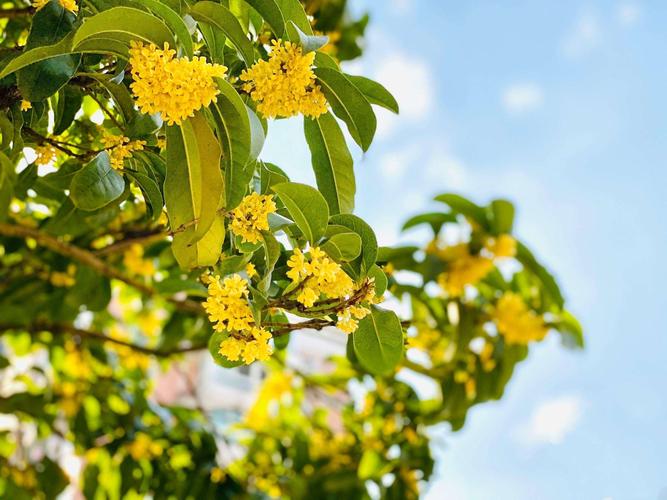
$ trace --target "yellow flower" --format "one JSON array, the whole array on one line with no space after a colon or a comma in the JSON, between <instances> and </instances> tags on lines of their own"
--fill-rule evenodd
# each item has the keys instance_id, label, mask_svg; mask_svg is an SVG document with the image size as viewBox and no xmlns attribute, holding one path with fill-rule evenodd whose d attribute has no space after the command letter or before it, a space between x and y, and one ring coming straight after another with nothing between
<instances>
[{"instance_id":1,"label":"yellow flower","mask_svg":"<svg viewBox=\"0 0 667 500\"><path fill-rule=\"evenodd\" d=\"M253 192L252 194L245 196L241 202L231 213L231 229L234 234L241 236L243 242L255 243L261 240L261 231L269 230L268 215L276 211L276 206L272 195L262 195Z\"/></svg>"},{"instance_id":2,"label":"yellow flower","mask_svg":"<svg viewBox=\"0 0 667 500\"><path fill-rule=\"evenodd\" d=\"M74 0L59 0L60 5L65 9L73 13L78 13L78 6ZM34 0L31 5L37 10L39 10L47 5L51 0Z\"/></svg>"},{"instance_id":3,"label":"yellow flower","mask_svg":"<svg viewBox=\"0 0 667 500\"><path fill-rule=\"evenodd\" d=\"M218 276L210 281L208 287L208 296L203 305L216 331L249 331L252 327L254 320L247 298L249 293L246 281L242 279L240 275L234 274L233 276L226 278L221 282Z\"/></svg>"},{"instance_id":4,"label":"yellow flower","mask_svg":"<svg viewBox=\"0 0 667 500\"><path fill-rule=\"evenodd\" d=\"M233 337L229 337L220 344L219 353L224 356L231 361L239 361L244 346L244 342L240 340Z\"/></svg>"},{"instance_id":5,"label":"yellow flower","mask_svg":"<svg viewBox=\"0 0 667 500\"><path fill-rule=\"evenodd\" d=\"M447 272L441 274L438 278L438 283L446 292L452 296L458 296L462 295L466 285L475 285L489 273L493 267L493 260L480 256L467 255L450 263L450 266Z\"/></svg>"},{"instance_id":6,"label":"yellow flower","mask_svg":"<svg viewBox=\"0 0 667 500\"><path fill-rule=\"evenodd\" d=\"M134 460L137 461L144 458L149 459L160 456L163 452L163 448L162 445L154 441L146 434L141 432L136 434L134 441L126 445L127 450Z\"/></svg>"},{"instance_id":7,"label":"yellow flower","mask_svg":"<svg viewBox=\"0 0 667 500\"><path fill-rule=\"evenodd\" d=\"M74 276L76 272L76 267L71 264L68 267L66 272L59 272L55 271L50 274L49 280L53 286L60 287L69 287L73 286L76 282Z\"/></svg>"},{"instance_id":8,"label":"yellow flower","mask_svg":"<svg viewBox=\"0 0 667 500\"><path fill-rule=\"evenodd\" d=\"M526 344L534 340L538 341L543 339L548 332L548 327L541 316L530 310L526 304L520 296L511 292L507 292L499 299L492 316L494 322L499 332L505 339L508 344Z\"/></svg>"},{"instance_id":9,"label":"yellow flower","mask_svg":"<svg viewBox=\"0 0 667 500\"><path fill-rule=\"evenodd\" d=\"M315 75L312 69L315 53L311 52L304 55L300 47L290 42L274 41L268 61L260 60L249 69L242 72L240 78L244 83L243 90L249 93L252 99L257 102L257 108L265 117L288 117L300 114L312 117L317 117L327 112L326 100L320 88L316 83Z\"/></svg>"},{"instance_id":10,"label":"yellow flower","mask_svg":"<svg viewBox=\"0 0 667 500\"><path fill-rule=\"evenodd\" d=\"M226 475L224 470L219 467L214 467L211 471L210 473L211 481L215 483L219 483L223 481Z\"/></svg>"},{"instance_id":11,"label":"yellow flower","mask_svg":"<svg viewBox=\"0 0 667 500\"><path fill-rule=\"evenodd\" d=\"M137 99L137 105L143 113L160 113L162 117L169 125L178 124L198 110L209 105L219 93L214 78L224 76L227 68L220 65L207 63L204 57L195 57L191 60L184 58L174 59L176 52L165 42L163 50L152 44L147 45L132 40L129 53L130 57L131 73L134 81L130 86Z\"/></svg>"},{"instance_id":12,"label":"yellow flower","mask_svg":"<svg viewBox=\"0 0 667 500\"><path fill-rule=\"evenodd\" d=\"M492 238L487 242L486 247L496 258L513 257L516 255L517 243L513 237L507 234L502 234L495 238Z\"/></svg>"},{"instance_id":13,"label":"yellow flower","mask_svg":"<svg viewBox=\"0 0 667 500\"><path fill-rule=\"evenodd\" d=\"M287 264L290 269L287 274L294 284L300 283L300 290L296 300L306 307L312 307L322 294L331 299L345 298L354 292L354 282L342 269L339 264L331 259L318 247L313 247L308 251L308 260L300 249L295 249ZM343 323L344 327L349 327L350 323Z\"/></svg>"},{"instance_id":14,"label":"yellow flower","mask_svg":"<svg viewBox=\"0 0 667 500\"><path fill-rule=\"evenodd\" d=\"M366 307L352 305L347 308L338 315L337 328L348 334L355 332L358 327L358 320L363 318L370 313L370 309Z\"/></svg>"},{"instance_id":15,"label":"yellow flower","mask_svg":"<svg viewBox=\"0 0 667 500\"><path fill-rule=\"evenodd\" d=\"M47 165L51 163L56 160L57 156L57 152L55 148L50 145L46 144L35 147L35 152L37 156L34 162L38 165Z\"/></svg>"},{"instance_id":16,"label":"yellow flower","mask_svg":"<svg viewBox=\"0 0 667 500\"><path fill-rule=\"evenodd\" d=\"M142 140L136 140L132 141L128 138L122 135L116 135L110 134L105 131L102 140L105 149L108 151L110 159L111 166L115 169L119 170L123 168L125 159L132 156L133 151L140 151L144 149L146 142Z\"/></svg>"},{"instance_id":17,"label":"yellow flower","mask_svg":"<svg viewBox=\"0 0 667 500\"><path fill-rule=\"evenodd\" d=\"M21 102L21 111L27 111L31 109L32 107L31 101L23 100Z\"/></svg>"},{"instance_id":18,"label":"yellow flower","mask_svg":"<svg viewBox=\"0 0 667 500\"><path fill-rule=\"evenodd\" d=\"M266 329L253 327L245 334L251 340L246 339L242 340L231 336L221 342L219 350L219 353L231 361L237 361L242 358L245 364L250 364L257 360L263 361L268 360L272 353L272 348L268 342L271 337L271 335Z\"/></svg>"},{"instance_id":19,"label":"yellow flower","mask_svg":"<svg viewBox=\"0 0 667 500\"><path fill-rule=\"evenodd\" d=\"M130 273L147 277L153 276L155 272L155 268L153 263L151 260L147 260L143 258L144 251L142 246L138 243L134 243L125 251L123 261L124 265Z\"/></svg>"},{"instance_id":20,"label":"yellow flower","mask_svg":"<svg viewBox=\"0 0 667 500\"><path fill-rule=\"evenodd\" d=\"M245 268L246 273L250 279L258 275L255 267L253 263L248 263Z\"/></svg>"}]
</instances>

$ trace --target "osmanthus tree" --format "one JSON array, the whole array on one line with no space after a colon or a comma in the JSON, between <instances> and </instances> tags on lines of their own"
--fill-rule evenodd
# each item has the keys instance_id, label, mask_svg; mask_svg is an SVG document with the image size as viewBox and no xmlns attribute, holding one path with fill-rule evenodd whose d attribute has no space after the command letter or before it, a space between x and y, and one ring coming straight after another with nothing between
<instances>
[{"instance_id":1,"label":"osmanthus tree","mask_svg":"<svg viewBox=\"0 0 667 500\"><path fill-rule=\"evenodd\" d=\"M500 397L517 364L528 355L528 346L557 329L568 346L582 346L581 327L567 311L555 280L512 234L514 207L501 199L482 207L456 195L439 195L444 211L415 216L405 226L429 225L434 237L426 247L378 248L373 228L354 214L355 176L347 139L366 152L377 128L373 105L398 112L397 102L379 82L342 72L339 61L358 56L366 18L350 20L343 0L239 0L205 1L163 0L41 0L31 5L4 1L0 15L0 414L5 414L0 435L0 495L7 498L54 498L70 484L89 498L221 498L232 497L415 498L433 470L427 427L444 421L459 429L470 406ZM187 408L161 402L153 394L157 374L178 371L184 356L203 349L223 370L263 361L268 375L244 421L224 433L213 424L188 376L193 404ZM303 138L309 146L316 187L291 181L287 169L262 161L262 148L273 120L297 116L304 120ZM303 373L290 362L289 340L301 331L329 328L347 337L347 357L332 357L323 373ZM439 388L437 397L423 401L404 379L412 371Z\"/></svg>"}]
</instances>

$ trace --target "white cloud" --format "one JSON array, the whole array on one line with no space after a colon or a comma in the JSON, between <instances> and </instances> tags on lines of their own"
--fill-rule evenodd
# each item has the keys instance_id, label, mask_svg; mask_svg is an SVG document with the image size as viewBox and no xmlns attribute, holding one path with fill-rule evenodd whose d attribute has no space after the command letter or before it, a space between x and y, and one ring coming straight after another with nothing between
<instances>
[{"instance_id":1,"label":"white cloud","mask_svg":"<svg viewBox=\"0 0 667 500\"><path fill-rule=\"evenodd\" d=\"M444 189L452 191L461 191L465 189L469 183L469 176L466 168L463 162L458 158L447 151L442 149L438 149L433 151L426 164L426 174L430 180L434 181L434 185L439 189Z\"/></svg>"},{"instance_id":2,"label":"white cloud","mask_svg":"<svg viewBox=\"0 0 667 500\"><path fill-rule=\"evenodd\" d=\"M583 403L580 397L575 395L566 395L546 401L536 407L529 421L517 430L517 436L520 442L527 445L552 444L560 444L566 436L574 430L581 418Z\"/></svg>"},{"instance_id":3,"label":"white cloud","mask_svg":"<svg viewBox=\"0 0 667 500\"><path fill-rule=\"evenodd\" d=\"M380 173L383 179L392 183L400 180L403 176L407 168L413 167L418 163L418 159L420 152L419 148L414 144L403 149L390 152L382 156L379 163Z\"/></svg>"},{"instance_id":4,"label":"white cloud","mask_svg":"<svg viewBox=\"0 0 667 500\"><path fill-rule=\"evenodd\" d=\"M391 7L396 13L403 14L409 11L412 6L412 0L391 0Z\"/></svg>"},{"instance_id":5,"label":"white cloud","mask_svg":"<svg viewBox=\"0 0 667 500\"><path fill-rule=\"evenodd\" d=\"M639 6L633 3L623 3L618 6L616 12L616 16L618 21L622 26L629 27L635 25L639 20L641 16L641 10Z\"/></svg>"},{"instance_id":6,"label":"white cloud","mask_svg":"<svg viewBox=\"0 0 667 500\"><path fill-rule=\"evenodd\" d=\"M386 87L395 96L400 108L400 115L403 120L417 121L427 117L435 102L434 83L431 68L425 61L417 60L399 52L390 51L392 55L381 62L374 73L374 78ZM396 123L393 116L383 113L380 117L378 135L387 137Z\"/></svg>"},{"instance_id":7,"label":"white cloud","mask_svg":"<svg viewBox=\"0 0 667 500\"><path fill-rule=\"evenodd\" d=\"M570 31L565 37L562 42L562 50L566 56L574 58L580 57L589 53L595 49L601 44L602 38L602 30L597 16L591 12L587 12L579 15Z\"/></svg>"},{"instance_id":8,"label":"white cloud","mask_svg":"<svg viewBox=\"0 0 667 500\"><path fill-rule=\"evenodd\" d=\"M542 88L538 85L534 83L515 83L506 88L503 92L501 97L503 105L508 112L515 114L520 114L536 110L544 103L544 94Z\"/></svg>"}]
</instances>

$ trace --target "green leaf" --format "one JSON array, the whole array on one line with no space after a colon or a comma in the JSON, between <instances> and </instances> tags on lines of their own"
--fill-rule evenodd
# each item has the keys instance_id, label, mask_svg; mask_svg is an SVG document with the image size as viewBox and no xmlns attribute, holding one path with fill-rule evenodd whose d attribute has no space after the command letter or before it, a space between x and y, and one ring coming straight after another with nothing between
<instances>
[{"instance_id":1,"label":"green leaf","mask_svg":"<svg viewBox=\"0 0 667 500\"><path fill-rule=\"evenodd\" d=\"M161 214L164 202L160 189L156 181L151 177L140 172L134 172L128 171L127 174L134 180L141 190L143 194L152 220L157 220Z\"/></svg>"},{"instance_id":2,"label":"green leaf","mask_svg":"<svg viewBox=\"0 0 667 500\"><path fill-rule=\"evenodd\" d=\"M319 191L312 187L305 184L288 182L272 186L275 193L277 193L281 200L285 205L291 216L294 221L306 238L311 244L315 244L325 233L329 216L329 209L326 201Z\"/></svg>"},{"instance_id":3,"label":"green leaf","mask_svg":"<svg viewBox=\"0 0 667 500\"><path fill-rule=\"evenodd\" d=\"M257 286L260 291L267 293L271 283L272 274L276 264L280 256L281 247L272 232L264 231L262 235L265 259L265 270L262 277Z\"/></svg>"},{"instance_id":4,"label":"green leaf","mask_svg":"<svg viewBox=\"0 0 667 500\"><path fill-rule=\"evenodd\" d=\"M96 73L88 73L84 75L96 80L109 94L112 97L117 108L120 112L126 124L129 124L130 122L137 114L134 108L134 99L125 85L115 83L109 76Z\"/></svg>"},{"instance_id":5,"label":"green leaf","mask_svg":"<svg viewBox=\"0 0 667 500\"><path fill-rule=\"evenodd\" d=\"M344 226L356 233L361 237L362 245L362 254L353 262L355 271L362 277L366 275L376 261L378 250L377 239L373 230L367 223L357 216L350 214L339 214L332 216L329 220L329 224Z\"/></svg>"},{"instance_id":6,"label":"green leaf","mask_svg":"<svg viewBox=\"0 0 667 500\"><path fill-rule=\"evenodd\" d=\"M355 85L343 74L329 68L319 67L314 70L327 100L335 114L345 122L352 137L363 151L367 151L373 139L377 126L376 117L369 102Z\"/></svg>"},{"instance_id":7,"label":"green leaf","mask_svg":"<svg viewBox=\"0 0 667 500\"><path fill-rule=\"evenodd\" d=\"M333 234L322 246L322 249L335 260L347 262L354 260L360 255L362 243L361 238L357 233L351 232Z\"/></svg>"},{"instance_id":8,"label":"green leaf","mask_svg":"<svg viewBox=\"0 0 667 500\"><path fill-rule=\"evenodd\" d=\"M584 343L583 328L574 315L567 311L562 311L553 325L561 334L563 345L569 348L584 348Z\"/></svg>"},{"instance_id":9,"label":"green leaf","mask_svg":"<svg viewBox=\"0 0 667 500\"><path fill-rule=\"evenodd\" d=\"M147 7L156 14L161 17L176 35L178 41L183 48L188 57L193 57L193 48L192 39L187 26L179 14L163 3L157 0L141 0L141 3Z\"/></svg>"},{"instance_id":10,"label":"green leaf","mask_svg":"<svg viewBox=\"0 0 667 500\"><path fill-rule=\"evenodd\" d=\"M21 69L36 63L47 60L70 53L71 51L74 34L71 34L55 44L46 46L42 46L27 50L13 59L4 67L0 73L0 79L4 78L9 75Z\"/></svg>"},{"instance_id":11,"label":"green leaf","mask_svg":"<svg viewBox=\"0 0 667 500\"><path fill-rule=\"evenodd\" d=\"M313 35L313 31L310 23L302 5L299 0L276 0L276 2L280 8L285 22L291 21L302 31L307 35Z\"/></svg>"},{"instance_id":12,"label":"green leaf","mask_svg":"<svg viewBox=\"0 0 667 500\"><path fill-rule=\"evenodd\" d=\"M23 97L30 101L39 101L51 96L67 83L74 74L79 64L80 56L68 54L41 61L19 71L17 78L17 83ZM39 47L52 45L58 43L72 31L74 24L74 16L57 2L51 2L34 14L30 31L25 48L26 51Z\"/></svg>"},{"instance_id":13,"label":"green leaf","mask_svg":"<svg viewBox=\"0 0 667 500\"><path fill-rule=\"evenodd\" d=\"M7 216L10 203L13 196L13 189L16 178L15 170L10 160L4 153L0 152L0 221L4 220Z\"/></svg>"},{"instance_id":14,"label":"green leaf","mask_svg":"<svg viewBox=\"0 0 667 500\"><path fill-rule=\"evenodd\" d=\"M244 0L259 13L269 26L276 36L279 38L283 37L285 29L285 20L280 8L275 0Z\"/></svg>"},{"instance_id":15,"label":"green leaf","mask_svg":"<svg viewBox=\"0 0 667 500\"><path fill-rule=\"evenodd\" d=\"M102 151L97 156L74 175L70 188L70 196L75 206L81 210L92 211L103 207L120 197L125 188L125 182L122 176L111 167L108 154Z\"/></svg>"},{"instance_id":16,"label":"green leaf","mask_svg":"<svg viewBox=\"0 0 667 500\"><path fill-rule=\"evenodd\" d=\"M208 347L210 353L215 363L225 368L234 368L243 365L243 361L240 360L235 362L229 361L226 357L219 354L220 344L229 337L229 332L214 332L209 340Z\"/></svg>"},{"instance_id":17,"label":"green leaf","mask_svg":"<svg viewBox=\"0 0 667 500\"><path fill-rule=\"evenodd\" d=\"M354 210L354 199L356 188L352 157L349 151L342 132L336 120L331 113L327 113L315 119L304 118L304 128L305 136L311 152L312 163L318 187L327 201L331 214L350 213Z\"/></svg>"},{"instance_id":18,"label":"green leaf","mask_svg":"<svg viewBox=\"0 0 667 500\"><path fill-rule=\"evenodd\" d=\"M71 86L67 86L60 90L58 96L57 105L54 111L54 124L53 135L59 135L69 128L73 121L76 114L81 107L83 99L83 95L80 89Z\"/></svg>"},{"instance_id":19,"label":"green leaf","mask_svg":"<svg viewBox=\"0 0 667 500\"><path fill-rule=\"evenodd\" d=\"M358 472L358 476L362 481L374 478L378 479L383 468L383 459L377 451L370 449L364 451L359 462Z\"/></svg>"},{"instance_id":20,"label":"green leaf","mask_svg":"<svg viewBox=\"0 0 667 500\"><path fill-rule=\"evenodd\" d=\"M399 113L399 106L393 95L382 85L375 81L365 77L346 74L345 75L363 94L370 103L378 105L397 114Z\"/></svg>"},{"instance_id":21,"label":"green leaf","mask_svg":"<svg viewBox=\"0 0 667 500\"><path fill-rule=\"evenodd\" d=\"M302 49L302 53L305 54L318 50L327 44L329 40L328 36L321 36L307 35L302 31L299 28L292 20L287 23L287 29L290 40L298 41Z\"/></svg>"},{"instance_id":22,"label":"green leaf","mask_svg":"<svg viewBox=\"0 0 667 500\"><path fill-rule=\"evenodd\" d=\"M374 279L375 288L376 296L381 297L387 289L388 281L387 277L384 271L376 264L371 267L369 271L368 276Z\"/></svg>"},{"instance_id":23,"label":"green leaf","mask_svg":"<svg viewBox=\"0 0 667 500\"><path fill-rule=\"evenodd\" d=\"M263 148L266 136L264 129L260 120L253 110L250 107L246 106L246 110L248 114L251 135L250 150L250 159L255 160L258 158Z\"/></svg>"},{"instance_id":24,"label":"green leaf","mask_svg":"<svg viewBox=\"0 0 667 500\"><path fill-rule=\"evenodd\" d=\"M405 222L402 228L403 231L422 224L429 224L433 230L434 234L438 234L445 223L456 223L457 219L455 215L448 213L442 213L434 212L432 213L427 213L418 215L411 218Z\"/></svg>"},{"instance_id":25,"label":"green leaf","mask_svg":"<svg viewBox=\"0 0 667 500\"><path fill-rule=\"evenodd\" d=\"M262 194L273 192L271 189L273 185L288 182L289 178L285 172L276 165L269 163L260 162L260 190Z\"/></svg>"},{"instance_id":26,"label":"green leaf","mask_svg":"<svg viewBox=\"0 0 667 500\"><path fill-rule=\"evenodd\" d=\"M243 28L238 20L230 10L222 5L211 1L202 1L197 3L190 9L189 13L196 21L205 23L216 27L221 30L238 50L249 67L254 63L254 51L252 43L247 36Z\"/></svg>"},{"instance_id":27,"label":"green leaf","mask_svg":"<svg viewBox=\"0 0 667 500\"><path fill-rule=\"evenodd\" d=\"M184 121L180 126L174 125L166 128L167 144L167 164L164 194L172 230L178 231L173 241L186 239L187 243L192 243L203 237L215 219L223 196L223 181L219 166L221 151L216 138L208 124L203 112L197 112L194 116ZM183 226L188 226L185 230L179 231Z\"/></svg>"},{"instance_id":28,"label":"green leaf","mask_svg":"<svg viewBox=\"0 0 667 500\"><path fill-rule=\"evenodd\" d=\"M234 88L226 80L218 79L217 83L220 90L217 100L210 109L215 122L218 135L222 149L222 164L224 172L225 186L225 207L230 210L237 206L246 192L248 183L252 177L252 170L246 167L250 155L252 138L250 120L246 106Z\"/></svg>"},{"instance_id":29,"label":"green leaf","mask_svg":"<svg viewBox=\"0 0 667 500\"><path fill-rule=\"evenodd\" d=\"M359 321L358 329L352 334L354 349L358 360L362 366L372 374L381 375L389 375L399 363L403 355L403 333L400 321L394 312L374 309L372 313Z\"/></svg>"},{"instance_id":30,"label":"green leaf","mask_svg":"<svg viewBox=\"0 0 667 500\"><path fill-rule=\"evenodd\" d=\"M553 276L536 260L534 256L526 246L517 241L517 249L516 258L527 270L535 275L541 282L543 286L543 290L547 303L552 302L561 310L564 304L564 300L559 288Z\"/></svg>"},{"instance_id":31,"label":"green leaf","mask_svg":"<svg viewBox=\"0 0 667 500\"><path fill-rule=\"evenodd\" d=\"M506 200L498 199L492 201L490 208L491 212L491 227L493 234L497 235L504 234L511 234L513 227L515 210L513 204Z\"/></svg>"},{"instance_id":32,"label":"green leaf","mask_svg":"<svg viewBox=\"0 0 667 500\"><path fill-rule=\"evenodd\" d=\"M489 223L487 215L484 208L470 201L459 195L453 194L443 194L435 197L435 200L447 204L454 212L471 219L482 226L485 229L489 230Z\"/></svg>"},{"instance_id":33,"label":"green leaf","mask_svg":"<svg viewBox=\"0 0 667 500\"><path fill-rule=\"evenodd\" d=\"M174 49L176 45L173 35L164 22L150 13L134 8L119 6L101 12L91 17L86 18L81 26L77 31L73 40L73 48L76 52L84 42L95 40L110 40L129 44L130 40L137 39L145 43L151 43L161 47L166 43Z\"/></svg>"},{"instance_id":34,"label":"green leaf","mask_svg":"<svg viewBox=\"0 0 667 500\"><path fill-rule=\"evenodd\" d=\"M337 61L331 56L323 52L316 52L314 63L316 67L324 68L328 68L336 71L340 71L340 67Z\"/></svg>"}]
</instances>

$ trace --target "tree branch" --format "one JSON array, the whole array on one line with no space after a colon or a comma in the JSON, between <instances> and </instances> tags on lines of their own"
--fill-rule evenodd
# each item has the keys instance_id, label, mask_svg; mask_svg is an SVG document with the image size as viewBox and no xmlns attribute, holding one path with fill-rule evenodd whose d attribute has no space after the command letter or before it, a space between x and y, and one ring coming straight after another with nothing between
<instances>
[{"instance_id":1,"label":"tree branch","mask_svg":"<svg viewBox=\"0 0 667 500\"><path fill-rule=\"evenodd\" d=\"M0 10L0 18L6 18L10 19L22 16L32 15L35 11L35 7L25 7L23 8L18 8L4 9Z\"/></svg>"},{"instance_id":2,"label":"tree branch","mask_svg":"<svg viewBox=\"0 0 667 500\"><path fill-rule=\"evenodd\" d=\"M90 267L100 274L108 278L119 280L136 289L146 296L151 297L157 295L156 290L142 282L125 274L102 260L92 253L79 247L66 243L36 229L24 226L0 223L0 235L24 238L33 238L38 244L64 256L71 258ZM166 299L180 310L199 314L203 312L201 303L190 300L177 300L173 298Z\"/></svg>"}]
</instances>

